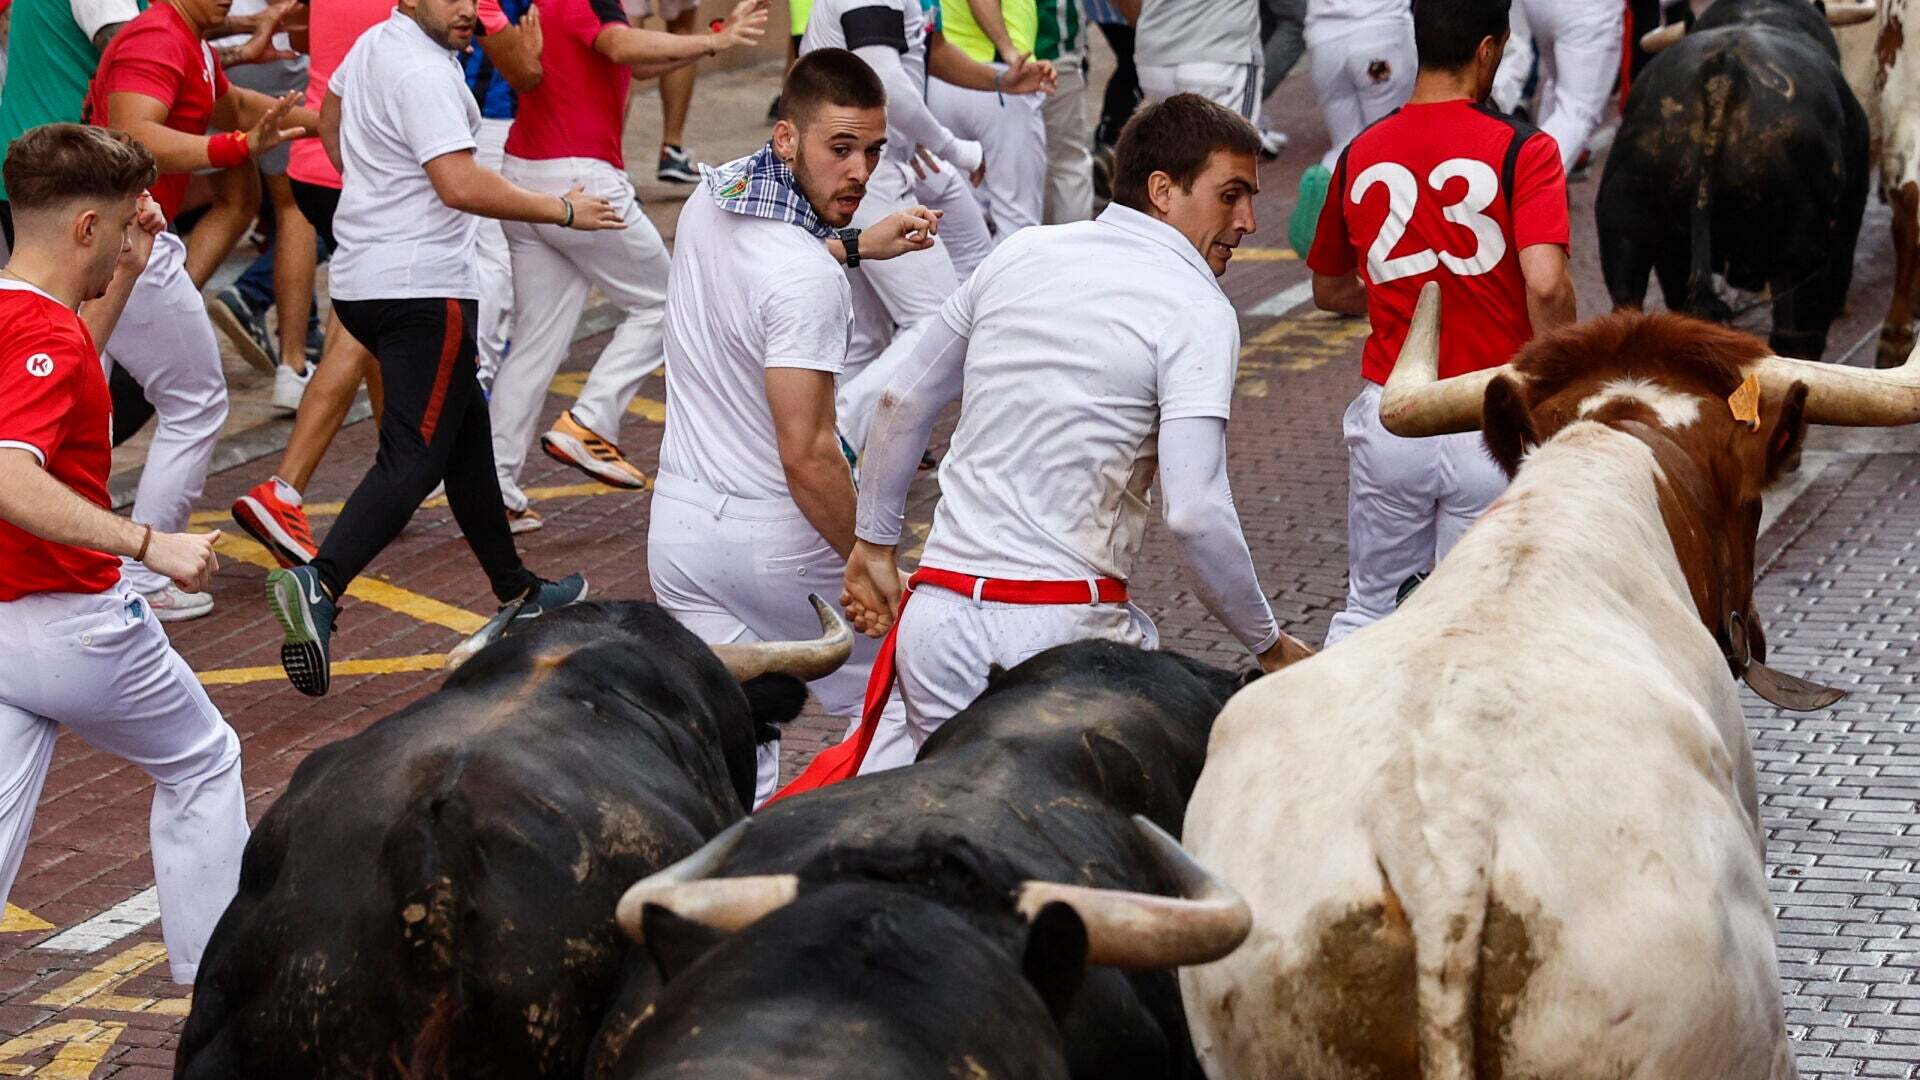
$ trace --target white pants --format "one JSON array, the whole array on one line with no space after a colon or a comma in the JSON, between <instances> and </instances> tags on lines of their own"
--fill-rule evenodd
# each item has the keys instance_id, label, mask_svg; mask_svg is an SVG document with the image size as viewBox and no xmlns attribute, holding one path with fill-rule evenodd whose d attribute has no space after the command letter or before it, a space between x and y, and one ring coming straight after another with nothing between
<instances>
[{"instance_id":1,"label":"white pants","mask_svg":"<svg viewBox=\"0 0 1920 1080\"><path fill-rule=\"evenodd\" d=\"M1002 238L1042 221L1047 179L1047 138L1039 94L1014 95L958 87L935 78L928 81L927 103L931 111L958 137L980 141L984 150L986 171L982 186L997 235Z\"/></svg>"},{"instance_id":2,"label":"white pants","mask_svg":"<svg viewBox=\"0 0 1920 1080\"><path fill-rule=\"evenodd\" d=\"M663 473L657 475L647 542L647 564L650 583L659 604L692 633L709 643L815 639L820 633L818 618L807 598L810 593L836 604L843 585L845 562L789 500L748 500L733 498L686 479ZM879 642L857 634L851 658L839 670L809 685L827 713L848 720L848 735L857 726ZM876 739L862 768L863 773L910 763L915 746L904 738L902 706L897 695L887 704L881 734L892 733L892 740ZM763 763L756 805L773 793L777 770L769 777Z\"/></svg>"},{"instance_id":3,"label":"white pants","mask_svg":"<svg viewBox=\"0 0 1920 1080\"><path fill-rule=\"evenodd\" d=\"M241 857L248 835L239 741L135 590L125 580L102 594L39 594L0 604L0 639L8 642L8 661L0 664L0 901L4 901L19 871L49 763L62 727L69 728L89 745L132 762L156 781L150 820L150 840L164 936L174 982L191 983L214 926L237 891Z\"/></svg>"},{"instance_id":4,"label":"white pants","mask_svg":"<svg viewBox=\"0 0 1920 1080\"><path fill-rule=\"evenodd\" d=\"M143 389L156 414L156 425L131 512L133 519L164 533L185 531L193 504L202 492L209 464L228 413L227 388L218 346L203 298L185 270L185 245L178 236L166 231L156 237L148 265L135 285L115 329L102 351L103 364L119 363ZM123 559L123 574L138 591L151 592L164 588L168 581L130 559Z\"/></svg>"},{"instance_id":5,"label":"white pants","mask_svg":"<svg viewBox=\"0 0 1920 1080\"><path fill-rule=\"evenodd\" d=\"M1408 101L1417 76L1418 58L1411 22L1401 17L1370 24L1313 45L1311 71L1332 144L1321 163L1332 170L1349 142L1362 131Z\"/></svg>"},{"instance_id":6,"label":"white pants","mask_svg":"<svg viewBox=\"0 0 1920 1080\"><path fill-rule=\"evenodd\" d=\"M1325 642L1328 646L1394 611L1400 587L1414 575L1430 571L1506 486L1508 478L1487 452L1480 432L1421 439L1402 438L1386 430L1379 418L1381 387L1369 382L1347 409L1343 422L1344 440L1349 452L1349 589L1346 609L1334 616Z\"/></svg>"},{"instance_id":7,"label":"white pants","mask_svg":"<svg viewBox=\"0 0 1920 1080\"><path fill-rule=\"evenodd\" d=\"M958 279L964 281L992 251L996 244L970 180L952 164L940 161L940 170L915 179L914 194L923 205L944 212L940 224L940 240L946 247Z\"/></svg>"},{"instance_id":8,"label":"white pants","mask_svg":"<svg viewBox=\"0 0 1920 1080\"><path fill-rule=\"evenodd\" d=\"M503 171L508 179L531 190L563 194L578 183L590 194L608 198L624 216L626 229L588 232L512 221L504 227L517 280L514 301L515 345L496 375L490 402L495 462L504 500L510 509L524 509L528 502L517 485L551 381L565 357L591 288L597 287L625 316L595 363L572 411L574 419L604 439L618 443L621 421L642 380L664 363L663 326L670 255L656 230L641 211L628 175L606 162L585 157L530 161L508 156Z\"/></svg>"},{"instance_id":9,"label":"white pants","mask_svg":"<svg viewBox=\"0 0 1920 1080\"><path fill-rule=\"evenodd\" d=\"M1195 93L1237 113L1257 126L1260 91L1262 80L1261 67L1255 63L1190 62L1176 65L1160 65L1138 64L1137 71L1143 97L1146 102L1158 102L1181 93Z\"/></svg>"},{"instance_id":10,"label":"white pants","mask_svg":"<svg viewBox=\"0 0 1920 1080\"><path fill-rule=\"evenodd\" d=\"M1043 221L1047 224L1059 224L1091 219L1093 206L1092 162L1091 153L1092 129L1085 112L1087 84L1085 55L1077 55L1056 60L1058 82L1055 94L1043 100L1042 109L1047 145L1047 186Z\"/></svg>"},{"instance_id":11,"label":"white pants","mask_svg":"<svg viewBox=\"0 0 1920 1080\"><path fill-rule=\"evenodd\" d=\"M1571 169L1581 155L1605 114L1620 69L1624 30L1624 6L1617 3L1596 3L1591 0L1516 0L1513 13L1514 35L1529 35L1539 62L1539 107L1535 116L1541 129L1556 138L1565 167ZM1529 59L1526 50L1509 50L1495 78L1495 100L1517 102L1528 75Z\"/></svg>"},{"instance_id":12,"label":"white pants","mask_svg":"<svg viewBox=\"0 0 1920 1080\"><path fill-rule=\"evenodd\" d=\"M476 326L477 366L482 385L491 387L512 335L514 279L508 246L500 219L481 217L477 233L476 266L480 293ZM474 157L479 165L497 172L503 169L505 143L512 125L512 120L482 118Z\"/></svg>"},{"instance_id":13,"label":"white pants","mask_svg":"<svg viewBox=\"0 0 1920 1080\"><path fill-rule=\"evenodd\" d=\"M1132 604L1019 605L984 601L924 583L916 588L902 618L895 654L899 691L906 707L899 721L916 751L944 722L971 704L986 688L990 667L1010 668L1047 649L1085 639L1105 639L1149 649L1159 648L1158 630L1147 615ZM889 718L884 718L874 745L890 735Z\"/></svg>"}]
</instances>

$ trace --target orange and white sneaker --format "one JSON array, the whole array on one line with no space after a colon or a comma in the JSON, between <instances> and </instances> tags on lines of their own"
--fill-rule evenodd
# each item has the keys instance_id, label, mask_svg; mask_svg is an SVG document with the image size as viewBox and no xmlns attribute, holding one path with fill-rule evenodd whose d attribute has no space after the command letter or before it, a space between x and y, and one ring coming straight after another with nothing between
<instances>
[{"instance_id":1,"label":"orange and white sneaker","mask_svg":"<svg viewBox=\"0 0 1920 1080\"><path fill-rule=\"evenodd\" d=\"M506 511L510 533L518 535L540 530L544 523L543 518L530 507L518 510L508 507Z\"/></svg>"},{"instance_id":2,"label":"orange and white sneaker","mask_svg":"<svg viewBox=\"0 0 1920 1080\"><path fill-rule=\"evenodd\" d=\"M308 520L301 507L285 501L278 495L274 480L270 479L257 485L233 504L231 512L236 523L270 552L283 569L308 564L318 553Z\"/></svg>"},{"instance_id":3,"label":"orange and white sneaker","mask_svg":"<svg viewBox=\"0 0 1920 1080\"><path fill-rule=\"evenodd\" d=\"M617 445L602 438L575 420L569 411L563 413L552 428L541 436L541 446L549 457L578 469L594 479L613 487L631 490L644 490L650 485L647 476L627 460Z\"/></svg>"}]
</instances>

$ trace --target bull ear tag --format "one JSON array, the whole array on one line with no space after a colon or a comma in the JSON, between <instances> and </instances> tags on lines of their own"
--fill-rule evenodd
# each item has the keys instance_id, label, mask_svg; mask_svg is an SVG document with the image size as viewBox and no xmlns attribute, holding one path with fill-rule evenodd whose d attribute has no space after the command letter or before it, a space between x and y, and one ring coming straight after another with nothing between
<instances>
[{"instance_id":1,"label":"bull ear tag","mask_svg":"<svg viewBox=\"0 0 1920 1080\"><path fill-rule=\"evenodd\" d=\"M1735 672L1759 697L1777 707L1788 711L1807 712L1824 709L1846 698L1846 692L1781 672L1751 658L1751 652L1743 616L1738 612L1730 612L1727 620L1728 662Z\"/></svg>"},{"instance_id":2,"label":"bull ear tag","mask_svg":"<svg viewBox=\"0 0 1920 1080\"><path fill-rule=\"evenodd\" d=\"M1747 424L1750 430L1757 430L1759 426L1760 385L1757 373L1749 374L1736 390L1727 399L1733 419Z\"/></svg>"}]
</instances>

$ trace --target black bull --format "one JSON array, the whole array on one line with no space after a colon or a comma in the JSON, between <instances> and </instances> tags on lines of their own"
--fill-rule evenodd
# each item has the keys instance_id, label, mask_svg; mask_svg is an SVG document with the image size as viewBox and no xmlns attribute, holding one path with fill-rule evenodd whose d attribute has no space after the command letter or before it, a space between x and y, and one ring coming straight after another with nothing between
<instances>
[{"instance_id":1,"label":"black bull","mask_svg":"<svg viewBox=\"0 0 1920 1080\"><path fill-rule=\"evenodd\" d=\"M193 1080L234 1077L575 1077L629 948L609 916L632 881L690 853L745 812L753 793L755 746L804 705L805 684L784 674L754 679L743 688L715 654L652 604L580 604L535 620L519 635L494 644L449 677L441 691L305 759L246 847L238 896L223 916L206 951L178 1056L178 1075Z\"/></svg>"},{"instance_id":2,"label":"black bull","mask_svg":"<svg viewBox=\"0 0 1920 1080\"><path fill-rule=\"evenodd\" d=\"M1247 679L1168 654L1087 641L1050 650L995 678L984 695L930 739L913 767L853 780L767 807L735 838L716 840L693 888L734 885L782 894L746 913L639 901L645 882L622 903L621 922L643 930L648 948L630 953L622 996L609 1011L588 1072L592 1077L769 1077L854 1080L959 1076L1119 1080L1199 1077L1173 974L1167 970L1120 970L1100 964L1099 922L1056 904L1020 915L1012 899L1025 881L1056 882L1170 895L1177 886L1130 814L1176 832L1204 760L1210 728L1223 703Z\"/></svg>"},{"instance_id":3,"label":"black bull","mask_svg":"<svg viewBox=\"0 0 1920 1080\"><path fill-rule=\"evenodd\" d=\"M1866 117L1839 70L1836 42L1819 9L1803 0L1717 0L1686 37L1656 58L1634 82L1597 197L1596 215L1607 288L1616 307L1642 307L1650 271L1657 276L1668 308L1724 321L1731 313L1713 293L1714 272L1742 290L1771 290L1774 322L1769 344L1781 355L1817 359L1824 352L1830 326L1842 311L1853 272L1853 256L1869 187L1869 131Z\"/></svg>"}]
</instances>

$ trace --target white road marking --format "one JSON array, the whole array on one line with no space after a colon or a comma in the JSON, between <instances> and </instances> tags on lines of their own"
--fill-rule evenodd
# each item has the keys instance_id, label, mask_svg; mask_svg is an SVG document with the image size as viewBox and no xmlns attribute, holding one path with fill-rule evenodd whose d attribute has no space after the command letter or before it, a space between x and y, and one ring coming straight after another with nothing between
<instances>
[{"instance_id":1,"label":"white road marking","mask_svg":"<svg viewBox=\"0 0 1920 1080\"><path fill-rule=\"evenodd\" d=\"M1312 283L1309 279L1277 293L1248 310L1247 314L1266 317L1286 317L1312 298Z\"/></svg>"},{"instance_id":2,"label":"white road marking","mask_svg":"<svg viewBox=\"0 0 1920 1080\"><path fill-rule=\"evenodd\" d=\"M74 953L91 953L105 948L143 929L158 919L160 914L156 887L151 887L38 945L37 949Z\"/></svg>"}]
</instances>

